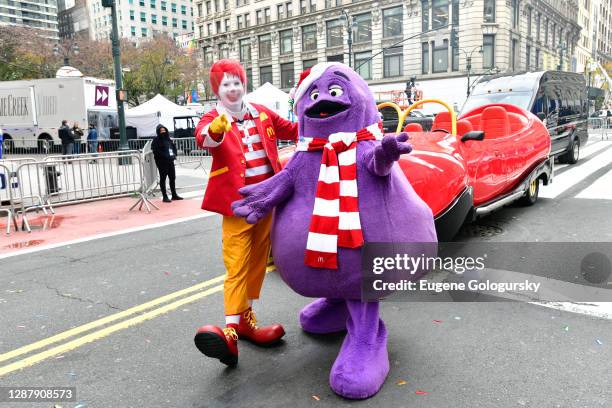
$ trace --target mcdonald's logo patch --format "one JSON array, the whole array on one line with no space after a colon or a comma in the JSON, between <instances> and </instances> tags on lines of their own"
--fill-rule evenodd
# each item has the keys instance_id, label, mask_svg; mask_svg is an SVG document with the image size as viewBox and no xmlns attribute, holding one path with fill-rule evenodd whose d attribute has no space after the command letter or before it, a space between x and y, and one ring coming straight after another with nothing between
<instances>
[{"instance_id":1,"label":"mcdonald's logo patch","mask_svg":"<svg viewBox=\"0 0 612 408\"><path fill-rule=\"evenodd\" d=\"M267 119L268 119L268 115L264 112L261 112L259 116L260 120L263 121Z\"/></svg>"},{"instance_id":2,"label":"mcdonald's logo patch","mask_svg":"<svg viewBox=\"0 0 612 408\"><path fill-rule=\"evenodd\" d=\"M274 136L274 131L272 127L267 127L266 130L268 137L271 138Z\"/></svg>"}]
</instances>

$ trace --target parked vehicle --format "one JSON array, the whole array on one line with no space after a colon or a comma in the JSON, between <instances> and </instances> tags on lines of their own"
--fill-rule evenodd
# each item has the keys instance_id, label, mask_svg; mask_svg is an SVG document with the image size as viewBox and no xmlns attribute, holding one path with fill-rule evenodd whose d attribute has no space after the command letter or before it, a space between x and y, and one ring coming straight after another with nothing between
<instances>
[{"instance_id":1,"label":"parked vehicle","mask_svg":"<svg viewBox=\"0 0 612 408\"><path fill-rule=\"evenodd\" d=\"M462 112L467 112L480 106L492 103L499 103L512 104L529 111L542 120L548 129L551 139L551 155L558 157L561 162L573 164L578 161L581 147L586 144L588 137L587 123L588 119L588 104L586 83L582 74L558 71L545 71L543 72L533 72L495 75L477 84L463 107Z\"/></svg>"},{"instance_id":2,"label":"parked vehicle","mask_svg":"<svg viewBox=\"0 0 612 408\"><path fill-rule=\"evenodd\" d=\"M393 108L386 107L380 110L383 117L383 131L387 133L394 132L397 127L398 121L398 116L396 112ZM422 129L426 131L430 130L433 122L433 117L427 116L421 112L414 110L410 112L410 114L405 121L404 126L409 123L416 123L420 125Z\"/></svg>"},{"instance_id":3,"label":"parked vehicle","mask_svg":"<svg viewBox=\"0 0 612 408\"><path fill-rule=\"evenodd\" d=\"M117 114L114 81L85 77L74 78L57 78L0 82L0 126L4 132L4 139L9 141L14 148L50 148L61 143L57 132L64 118L71 126L75 121L83 125L93 123L98 131L98 139L110 139L110 128L117 126Z\"/></svg>"},{"instance_id":4,"label":"parked vehicle","mask_svg":"<svg viewBox=\"0 0 612 408\"><path fill-rule=\"evenodd\" d=\"M515 105L499 104L490 104L472 110L462 115L456 123L457 134L452 134L452 121L450 112L442 112L437 115L432 126L435 130L428 132L411 131L408 136L413 148L412 153L400 156L399 166L417 193L430 207L434 215L439 241L451 240L466 221L471 221L515 201L520 201L526 205L532 205L537 201L540 183L548 184L552 181L553 161L550 156L551 141L545 126L535 115ZM280 150L282 164L287 163L294 151L294 147L288 147Z\"/></svg>"}]
</instances>

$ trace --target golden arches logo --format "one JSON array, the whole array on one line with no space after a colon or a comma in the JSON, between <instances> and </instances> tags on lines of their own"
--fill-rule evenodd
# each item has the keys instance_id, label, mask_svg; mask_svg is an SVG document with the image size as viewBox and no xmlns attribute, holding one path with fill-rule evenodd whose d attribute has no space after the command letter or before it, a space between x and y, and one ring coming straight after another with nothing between
<instances>
[{"instance_id":1,"label":"golden arches logo","mask_svg":"<svg viewBox=\"0 0 612 408\"><path fill-rule=\"evenodd\" d=\"M391 107L397 112L398 116L398 125L396 130L396 134L402 132L403 128L403 124L411 111L417 108L426 103L435 103L439 104L443 106L447 109L450 114L451 118L451 133L456 136L457 130L456 124L457 120L456 115L452 107L445 102L441 100L437 99L425 99L416 102L403 111L401 109L398 105L392 102L384 102L377 105L377 107L379 110L386 107Z\"/></svg>"}]
</instances>

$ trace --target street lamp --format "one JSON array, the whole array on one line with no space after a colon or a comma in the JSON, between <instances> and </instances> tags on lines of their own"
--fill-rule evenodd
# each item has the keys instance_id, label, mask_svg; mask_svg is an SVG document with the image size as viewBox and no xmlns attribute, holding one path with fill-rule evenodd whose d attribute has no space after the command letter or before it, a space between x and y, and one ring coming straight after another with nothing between
<instances>
[{"instance_id":1,"label":"street lamp","mask_svg":"<svg viewBox=\"0 0 612 408\"><path fill-rule=\"evenodd\" d=\"M56 57L62 55L64 60L64 66L69 66L69 58L71 51L74 55L78 55L80 50L78 45L75 41L74 43L66 45L61 45L60 43L56 43L53 49L53 53Z\"/></svg>"},{"instance_id":2,"label":"street lamp","mask_svg":"<svg viewBox=\"0 0 612 408\"><path fill-rule=\"evenodd\" d=\"M112 51L114 66L114 70L116 89L116 95L120 138L119 147L119 151L125 151L129 150L127 140L125 119L124 102L127 101L127 94L123 88L123 80L122 75L121 60L117 14L116 0L102 0L102 6L106 8L111 8L112 33L111 35ZM124 160L120 160L118 164L131 164L128 158L124 158Z\"/></svg>"},{"instance_id":3,"label":"street lamp","mask_svg":"<svg viewBox=\"0 0 612 408\"><path fill-rule=\"evenodd\" d=\"M348 11L343 9L341 18L346 21L346 28L348 35L348 58L349 60L348 64L352 69L352 56L353 32L353 28L354 22L352 16L349 15Z\"/></svg>"},{"instance_id":4,"label":"street lamp","mask_svg":"<svg viewBox=\"0 0 612 408\"><path fill-rule=\"evenodd\" d=\"M459 48L459 51L463 52L466 58L467 80L467 96L469 97L471 91L470 88L471 72L472 66L472 62L473 52L478 51L481 55L483 52L482 46L477 46L472 49L469 52L463 49Z\"/></svg>"}]
</instances>

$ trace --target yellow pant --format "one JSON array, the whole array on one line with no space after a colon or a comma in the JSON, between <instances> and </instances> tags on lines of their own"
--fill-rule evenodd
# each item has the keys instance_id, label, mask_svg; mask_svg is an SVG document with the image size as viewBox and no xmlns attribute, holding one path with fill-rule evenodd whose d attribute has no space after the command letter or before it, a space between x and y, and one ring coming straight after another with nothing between
<instances>
[{"instance_id":1,"label":"yellow pant","mask_svg":"<svg viewBox=\"0 0 612 408\"><path fill-rule=\"evenodd\" d=\"M225 315L239 314L249 308L248 301L254 299L258 299L265 274L270 248L270 230L272 219L272 213L256 224L249 224L242 218L231 216L224 216L222 224L223 256L227 272L224 284L224 299Z\"/></svg>"}]
</instances>

